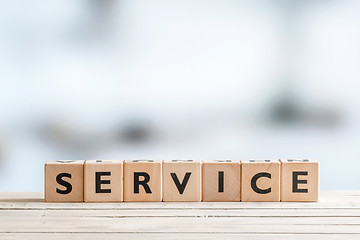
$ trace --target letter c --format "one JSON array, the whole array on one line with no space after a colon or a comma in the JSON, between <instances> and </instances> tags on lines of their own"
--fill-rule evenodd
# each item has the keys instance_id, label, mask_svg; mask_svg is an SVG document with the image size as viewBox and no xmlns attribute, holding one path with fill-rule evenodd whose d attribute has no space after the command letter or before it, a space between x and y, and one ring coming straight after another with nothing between
<instances>
[{"instance_id":1,"label":"letter c","mask_svg":"<svg viewBox=\"0 0 360 240\"><path fill-rule=\"evenodd\" d=\"M266 194L271 192L271 187L270 187L266 189L260 189L257 185L257 180L262 177L266 177L270 179L271 179L271 174L267 172L262 172L255 174L251 180L251 188L257 193L262 194Z\"/></svg>"}]
</instances>

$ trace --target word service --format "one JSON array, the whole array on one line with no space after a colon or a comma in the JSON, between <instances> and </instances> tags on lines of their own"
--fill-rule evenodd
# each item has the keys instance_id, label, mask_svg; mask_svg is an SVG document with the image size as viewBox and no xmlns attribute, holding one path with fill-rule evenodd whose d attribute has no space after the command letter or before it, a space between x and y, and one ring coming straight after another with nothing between
<instances>
[{"instance_id":1,"label":"word service","mask_svg":"<svg viewBox=\"0 0 360 240\"><path fill-rule=\"evenodd\" d=\"M68 160L48 161L45 165L45 202L182 202L280 202L311 202L318 201L319 183L319 163L306 159L282 159L280 160L244 160L239 161L227 160L198 161L194 160L78 160Z\"/></svg>"}]
</instances>

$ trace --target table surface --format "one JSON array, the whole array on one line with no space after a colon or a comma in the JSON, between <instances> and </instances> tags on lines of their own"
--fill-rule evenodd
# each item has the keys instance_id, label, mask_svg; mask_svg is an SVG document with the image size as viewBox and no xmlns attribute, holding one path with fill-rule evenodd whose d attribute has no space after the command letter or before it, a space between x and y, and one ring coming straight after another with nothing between
<instances>
[{"instance_id":1,"label":"table surface","mask_svg":"<svg viewBox=\"0 0 360 240\"><path fill-rule=\"evenodd\" d=\"M148 203L44 203L42 193L0 193L0 239L127 239L217 239L221 238L228 239L335 239L360 239L360 191L322 191L319 202L311 203L270 202L266 203L247 202L196 202L168 203L170 202Z\"/></svg>"}]
</instances>

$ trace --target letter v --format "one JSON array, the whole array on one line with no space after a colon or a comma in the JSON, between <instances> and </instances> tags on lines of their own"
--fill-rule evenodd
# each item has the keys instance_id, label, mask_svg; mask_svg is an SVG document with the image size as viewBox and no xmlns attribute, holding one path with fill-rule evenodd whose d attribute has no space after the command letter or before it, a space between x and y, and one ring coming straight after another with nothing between
<instances>
[{"instance_id":1,"label":"letter v","mask_svg":"<svg viewBox=\"0 0 360 240\"><path fill-rule=\"evenodd\" d=\"M180 194L183 194L184 191L190 177L191 173L192 172L186 172L186 173L182 182L183 183L180 183L178 178L176 174L177 173L171 173L171 176Z\"/></svg>"}]
</instances>

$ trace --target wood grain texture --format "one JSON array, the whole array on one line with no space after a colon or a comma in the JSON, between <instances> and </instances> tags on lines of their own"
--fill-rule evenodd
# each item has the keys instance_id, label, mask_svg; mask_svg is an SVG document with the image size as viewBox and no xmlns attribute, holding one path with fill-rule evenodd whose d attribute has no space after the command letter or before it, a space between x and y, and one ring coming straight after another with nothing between
<instances>
[{"instance_id":1,"label":"wood grain texture","mask_svg":"<svg viewBox=\"0 0 360 240\"><path fill-rule=\"evenodd\" d=\"M50 202L83 202L83 184L84 186L83 171L84 161L80 160L79 161L69 160L60 160L56 161L48 161L45 165L45 201ZM65 185L71 183L71 188Z\"/></svg>"},{"instance_id":2,"label":"wood grain texture","mask_svg":"<svg viewBox=\"0 0 360 240\"><path fill-rule=\"evenodd\" d=\"M163 201L166 202L198 202L202 200L201 169L201 162L192 160L171 160L163 162ZM180 184L183 188L179 188Z\"/></svg>"},{"instance_id":3,"label":"wood grain texture","mask_svg":"<svg viewBox=\"0 0 360 240\"><path fill-rule=\"evenodd\" d=\"M148 160L129 160L124 162L124 202L158 202L162 201L162 161ZM143 184L145 185L137 184L138 192L135 192L135 178L142 182L146 180L145 175L149 178L147 182ZM136 173L140 174L136 178ZM148 185L148 189L144 188Z\"/></svg>"},{"instance_id":4,"label":"wood grain texture","mask_svg":"<svg viewBox=\"0 0 360 240\"><path fill-rule=\"evenodd\" d=\"M241 201L246 202L275 202L280 201L280 164L278 160L248 160L244 161L241 161ZM269 174L267 175L257 175L259 174ZM255 177L258 176L258 178Z\"/></svg>"},{"instance_id":5,"label":"wood grain texture","mask_svg":"<svg viewBox=\"0 0 360 240\"><path fill-rule=\"evenodd\" d=\"M86 160L84 167L84 202L123 202L123 161L119 160ZM96 191L97 187L99 189Z\"/></svg>"},{"instance_id":6,"label":"wood grain texture","mask_svg":"<svg viewBox=\"0 0 360 240\"><path fill-rule=\"evenodd\" d=\"M304 159L297 160L291 159L293 160L281 160L281 201L286 202L295 202L318 201L319 187L319 163L310 160ZM297 172L300 175L294 176ZM298 183L294 183L294 181L298 181Z\"/></svg>"},{"instance_id":7,"label":"wood grain texture","mask_svg":"<svg viewBox=\"0 0 360 240\"><path fill-rule=\"evenodd\" d=\"M204 202L216 202L223 201L227 202L236 201L240 201L240 161L237 162L229 160L221 160L217 161L215 160L213 161L207 161L202 164L202 198Z\"/></svg>"},{"instance_id":8,"label":"wood grain texture","mask_svg":"<svg viewBox=\"0 0 360 240\"><path fill-rule=\"evenodd\" d=\"M318 202L183 202L99 203L52 203L44 202L43 193L0 193L0 239L206 239L301 239L360 239L360 191L326 191L321 193Z\"/></svg>"}]
</instances>

